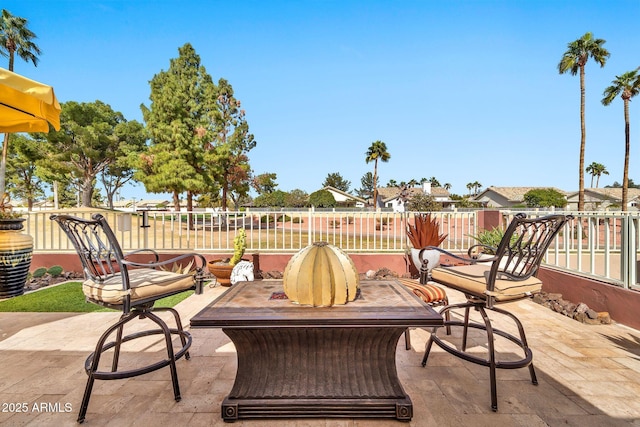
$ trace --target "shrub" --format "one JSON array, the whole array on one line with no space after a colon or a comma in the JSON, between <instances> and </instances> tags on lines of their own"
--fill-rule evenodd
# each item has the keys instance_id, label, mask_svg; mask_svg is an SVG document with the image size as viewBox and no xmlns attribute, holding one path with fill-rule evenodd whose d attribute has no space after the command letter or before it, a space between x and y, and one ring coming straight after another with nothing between
<instances>
[{"instance_id":1,"label":"shrub","mask_svg":"<svg viewBox=\"0 0 640 427\"><path fill-rule=\"evenodd\" d=\"M33 273L32 277L35 278L40 278L44 276L47 272L47 268L43 267L38 267Z\"/></svg>"},{"instance_id":2,"label":"shrub","mask_svg":"<svg viewBox=\"0 0 640 427\"><path fill-rule=\"evenodd\" d=\"M62 267L58 265L57 265L50 267L47 271L47 273L51 275L53 277L57 277L61 275L63 271L64 271Z\"/></svg>"}]
</instances>

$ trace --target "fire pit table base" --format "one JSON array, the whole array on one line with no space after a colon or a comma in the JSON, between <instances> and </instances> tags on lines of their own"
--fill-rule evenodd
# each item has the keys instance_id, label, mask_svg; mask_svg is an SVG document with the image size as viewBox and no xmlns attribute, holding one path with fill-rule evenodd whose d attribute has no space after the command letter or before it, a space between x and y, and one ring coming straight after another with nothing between
<instances>
[{"instance_id":1,"label":"fire pit table base","mask_svg":"<svg viewBox=\"0 0 640 427\"><path fill-rule=\"evenodd\" d=\"M241 419L277 418L390 418L409 422L413 414L412 402L399 381L396 366L396 350L400 339L408 327L431 327L444 325L442 317L397 281L363 281L359 297L345 305L329 307L305 307L281 298L283 284L279 281L243 282L235 285L191 319L191 327L220 327L235 345L238 364L235 381L230 393L222 402L221 413L224 421L231 422Z\"/></svg>"},{"instance_id":2,"label":"fire pit table base","mask_svg":"<svg viewBox=\"0 0 640 427\"><path fill-rule=\"evenodd\" d=\"M372 418L392 418L409 421L412 416L412 403L398 380L395 362L396 344L406 328L371 328L333 327L331 328L223 329L235 345L238 356L238 371L233 389L222 404L222 416L225 421L248 418L320 417Z\"/></svg>"}]
</instances>

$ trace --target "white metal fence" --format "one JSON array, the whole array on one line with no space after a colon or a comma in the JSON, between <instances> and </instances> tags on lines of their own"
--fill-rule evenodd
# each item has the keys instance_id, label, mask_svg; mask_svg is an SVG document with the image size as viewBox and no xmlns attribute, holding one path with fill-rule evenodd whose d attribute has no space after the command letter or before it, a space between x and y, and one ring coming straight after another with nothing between
<instances>
[{"instance_id":1,"label":"white metal fence","mask_svg":"<svg viewBox=\"0 0 640 427\"><path fill-rule=\"evenodd\" d=\"M198 251L204 253L229 253L233 247L233 239L238 228L245 228L247 236L247 252L293 253L316 241L325 241L340 247L350 253L366 252L385 253L404 252L409 245L406 236L406 222L413 220L413 213L357 211L335 211L321 212L309 210L305 211L257 212L187 212L139 211L134 213L103 211L125 251L149 247L161 251ZM627 288L637 286L638 247L640 227L640 213L589 212L573 214L574 218L558 236L549 250L545 261L547 265L587 275ZM440 225L441 233L448 236L440 247L455 252L464 252L476 242L473 237L479 233L477 211L433 212ZM52 212L33 212L28 215L25 231L33 237L36 252L74 251L69 241L49 218ZM93 212L78 210L71 214L89 219ZM516 212L506 210L502 212L505 225ZM550 213L545 211L527 211L528 216L541 216Z\"/></svg>"}]
</instances>

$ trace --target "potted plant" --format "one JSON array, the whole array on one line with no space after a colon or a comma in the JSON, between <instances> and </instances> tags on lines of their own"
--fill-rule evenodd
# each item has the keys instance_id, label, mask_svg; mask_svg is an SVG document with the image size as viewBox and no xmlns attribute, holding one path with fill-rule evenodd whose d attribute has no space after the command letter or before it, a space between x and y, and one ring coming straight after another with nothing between
<instances>
[{"instance_id":1,"label":"potted plant","mask_svg":"<svg viewBox=\"0 0 640 427\"><path fill-rule=\"evenodd\" d=\"M22 233L24 219L20 213L14 212L9 202L10 200L9 196L6 192L0 203L0 298L8 298L18 296L23 294L31 263L33 248L33 238L29 235Z\"/></svg>"},{"instance_id":2,"label":"potted plant","mask_svg":"<svg viewBox=\"0 0 640 427\"><path fill-rule=\"evenodd\" d=\"M234 239L234 252L232 258L222 259L216 259L212 260L207 263L209 271L215 276L220 285L225 286L230 286L231 282L230 280L232 271L234 267L242 258L246 249L246 233L244 228L240 228L237 233Z\"/></svg>"},{"instance_id":3,"label":"potted plant","mask_svg":"<svg viewBox=\"0 0 640 427\"><path fill-rule=\"evenodd\" d=\"M429 271L434 268L439 264L440 256L440 252L436 250L427 250L423 251L424 248L430 246L437 247L446 239L447 235L440 234L439 228L439 224L436 218L431 218L431 213L416 213L414 216L414 224L407 223L407 235L413 247L410 250L410 259L419 273L422 263L421 259L428 261L428 267ZM422 251L422 257L419 255Z\"/></svg>"}]
</instances>

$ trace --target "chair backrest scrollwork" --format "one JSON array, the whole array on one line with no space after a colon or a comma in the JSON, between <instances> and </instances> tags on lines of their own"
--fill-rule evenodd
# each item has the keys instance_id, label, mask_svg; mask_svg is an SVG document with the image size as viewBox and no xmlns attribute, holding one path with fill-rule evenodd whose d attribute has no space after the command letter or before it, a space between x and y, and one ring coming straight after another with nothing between
<instances>
[{"instance_id":1,"label":"chair backrest scrollwork","mask_svg":"<svg viewBox=\"0 0 640 427\"><path fill-rule=\"evenodd\" d=\"M51 219L57 222L71 241L81 260L85 277L99 283L122 274L123 284L128 283L128 276L127 269L122 262L124 258L121 248L112 230L104 216L100 214L94 214L90 220L68 215L52 215Z\"/></svg>"},{"instance_id":2,"label":"chair backrest scrollwork","mask_svg":"<svg viewBox=\"0 0 640 427\"><path fill-rule=\"evenodd\" d=\"M523 212L515 215L505 231L504 235L497 248L489 274L487 282L489 291L493 291L493 286L496 279L505 278L511 280L521 281L537 275L538 270L548 248L567 221L571 219L572 215L551 215L535 218L528 218Z\"/></svg>"}]
</instances>

